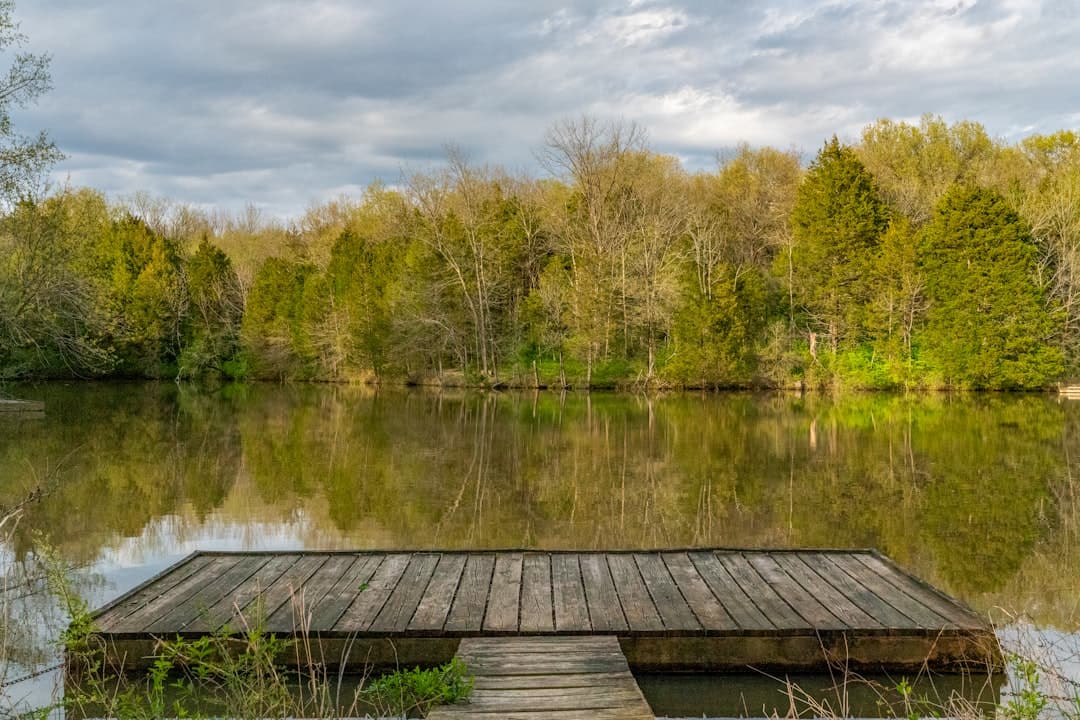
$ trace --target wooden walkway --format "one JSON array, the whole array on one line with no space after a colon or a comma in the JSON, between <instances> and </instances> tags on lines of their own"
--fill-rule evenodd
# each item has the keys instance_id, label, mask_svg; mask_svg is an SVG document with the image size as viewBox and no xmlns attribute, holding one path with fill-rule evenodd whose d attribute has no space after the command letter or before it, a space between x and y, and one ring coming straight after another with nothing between
<instances>
[{"instance_id":1,"label":"wooden walkway","mask_svg":"<svg viewBox=\"0 0 1080 720\"><path fill-rule=\"evenodd\" d=\"M646 669L820 668L828 661L843 661L855 666L905 668L927 664L938 669L1000 662L996 641L988 623L962 604L919 581L874 551L694 550L646 552L432 551L400 552L202 552L193 555L94 613L96 621L111 650L137 664L151 654L156 637L197 636L226 627L236 629L255 624L280 635L306 632L317 639L324 662L444 662L454 655L460 638L503 635L609 635L618 637L631 666Z\"/></svg>"},{"instance_id":2,"label":"wooden walkway","mask_svg":"<svg viewBox=\"0 0 1080 720\"><path fill-rule=\"evenodd\" d=\"M604 720L654 720L654 715L631 674L626 660L614 636L470 638L462 640L458 654L475 677L473 693L467 704L437 707L428 714L429 720Z\"/></svg>"}]
</instances>

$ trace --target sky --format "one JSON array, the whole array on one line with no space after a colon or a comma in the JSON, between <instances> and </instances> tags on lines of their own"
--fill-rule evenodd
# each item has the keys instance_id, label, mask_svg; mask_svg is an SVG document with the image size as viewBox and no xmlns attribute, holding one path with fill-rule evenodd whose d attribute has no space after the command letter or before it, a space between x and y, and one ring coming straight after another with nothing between
<instances>
[{"instance_id":1,"label":"sky","mask_svg":"<svg viewBox=\"0 0 1080 720\"><path fill-rule=\"evenodd\" d=\"M827 2L720 0L587 2L583 0L462 0L435 2L394 0L17 0L15 12L31 51L52 54L53 90L15 117L18 129L29 134L45 128L67 157L53 172L54 182L98 188L115 198L141 191L208 208L236 210L250 203L272 215L286 218L340 194L357 195L373 180L395 185L406 175L438 167L448 144L459 146L471 161L542 175L538 157L547 130L555 122L584 115L636 123L645 128L652 150L677 155L689 170L709 169L739 142L797 149L809 159L829 136L856 141L863 126L879 117L915 121L924 113L982 122L991 134L1008 140L1080 125L1080 2L1073 0L839 0Z\"/></svg>"}]
</instances>

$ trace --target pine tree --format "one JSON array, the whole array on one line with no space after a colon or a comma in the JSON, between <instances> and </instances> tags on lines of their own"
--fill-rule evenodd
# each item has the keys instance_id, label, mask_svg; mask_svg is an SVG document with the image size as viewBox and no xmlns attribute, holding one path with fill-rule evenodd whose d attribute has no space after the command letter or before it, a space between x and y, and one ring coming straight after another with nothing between
<instances>
[{"instance_id":1,"label":"pine tree","mask_svg":"<svg viewBox=\"0 0 1080 720\"><path fill-rule=\"evenodd\" d=\"M1026 225L1000 194L977 186L955 185L942 197L921 239L920 258L929 305L925 327L916 339L925 365L947 385L991 389L1019 389L1044 387L1063 371L1062 350L1051 345L1056 319L1048 309L1044 288L1037 282L1038 250Z\"/></svg>"},{"instance_id":2,"label":"pine tree","mask_svg":"<svg viewBox=\"0 0 1080 720\"><path fill-rule=\"evenodd\" d=\"M792 260L795 268L793 281L796 297L808 315L811 331L822 332L828 339L834 352L839 344L862 341L865 308L870 292L869 282L876 249L889 222L889 213L877 190L872 177L850 148L842 145L835 137L826 144L810 167L798 191L792 216L794 241Z\"/></svg>"}]
</instances>

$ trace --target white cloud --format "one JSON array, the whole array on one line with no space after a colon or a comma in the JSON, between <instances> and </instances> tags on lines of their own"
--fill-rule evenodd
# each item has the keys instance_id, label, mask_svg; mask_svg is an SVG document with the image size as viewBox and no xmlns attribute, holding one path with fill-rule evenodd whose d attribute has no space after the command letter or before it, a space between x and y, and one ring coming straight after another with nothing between
<instances>
[{"instance_id":1,"label":"white cloud","mask_svg":"<svg viewBox=\"0 0 1080 720\"><path fill-rule=\"evenodd\" d=\"M646 126L655 149L676 153L695 166L708 165L716 152L741 141L815 150L829 134L855 139L862 125L882 116L913 119L926 112L981 121L996 136L1049 131L1079 123L1074 89L1080 58L1072 49L1080 32L1080 16L1070 2L1023 0L769 0L763 3L717 3L710 0L543 0L521 5L488 0L425 6L377 0L359 4L342 0L235 0L225 5L206 0L163 5L120 0L90 6L76 0L25 0L16 10L34 50L52 52L55 88L38 106L16 115L23 129L48 128L69 157L55 175L119 194L143 189L185 201L241 208L248 200L282 215L377 178L394 183L404 170L425 168L440 157L445 142L459 143L477 160L537 171L533 152L552 121L588 112L624 118Z\"/></svg>"}]
</instances>

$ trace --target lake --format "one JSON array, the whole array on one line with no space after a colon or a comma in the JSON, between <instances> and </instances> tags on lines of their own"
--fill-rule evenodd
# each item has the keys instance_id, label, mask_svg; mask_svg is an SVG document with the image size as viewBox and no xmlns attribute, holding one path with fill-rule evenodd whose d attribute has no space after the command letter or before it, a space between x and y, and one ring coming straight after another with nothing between
<instances>
[{"instance_id":1,"label":"lake","mask_svg":"<svg viewBox=\"0 0 1080 720\"><path fill-rule=\"evenodd\" d=\"M45 417L0 417L0 504L9 504L41 481L51 488L46 498L28 508L3 551L4 563L20 563L32 557L35 534L43 533L66 561L81 568L78 584L95 607L195 549L298 548L648 548L701 546L877 548L914 573L1000 621L1002 638L1016 646L1038 646L1068 677L1080 677L1080 402L1039 395L850 395L838 399L780 394L684 394L650 398L620 394L434 392L319 385L249 385L214 389L144 383L46 385L5 388L11 396L45 401ZM8 662L29 665L50 658L49 627L39 621L15 646Z\"/></svg>"}]
</instances>

